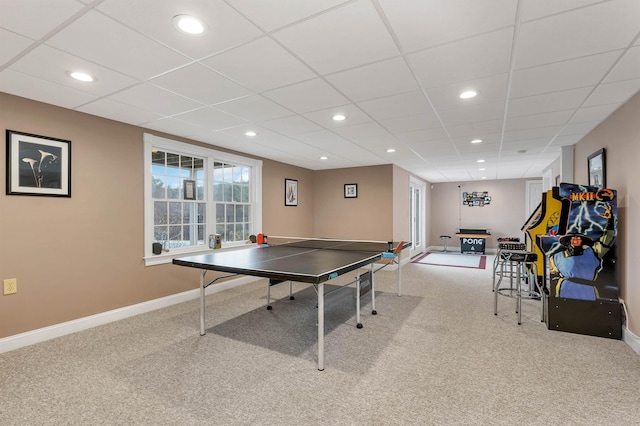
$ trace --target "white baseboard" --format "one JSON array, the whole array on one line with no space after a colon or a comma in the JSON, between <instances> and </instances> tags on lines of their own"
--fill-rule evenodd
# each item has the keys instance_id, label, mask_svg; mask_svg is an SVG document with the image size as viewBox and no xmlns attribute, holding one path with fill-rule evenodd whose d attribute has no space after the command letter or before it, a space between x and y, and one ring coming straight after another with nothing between
<instances>
[{"instance_id":1,"label":"white baseboard","mask_svg":"<svg viewBox=\"0 0 640 426\"><path fill-rule=\"evenodd\" d=\"M199 298L200 289L196 289L145 302L112 310L66 322L10 336L0 339L0 353L6 352L30 345L116 321L170 306L187 301ZM260 279L256 277L245 276L210 286L206 289L206 295L213 294L221 291L250 283Z\"/></svg>"},{"instance_id":2,"label":"white baseboard","mask_svg":"<svg viewBox=\"0 0 640 426\"><path fill-rule=\"evenodd\" d=\"M633 351L640 355L640 338L628 330L626 326L623 326L622 331L622 339L627 345L631 347Z\"/></svg>"}]
</instances>

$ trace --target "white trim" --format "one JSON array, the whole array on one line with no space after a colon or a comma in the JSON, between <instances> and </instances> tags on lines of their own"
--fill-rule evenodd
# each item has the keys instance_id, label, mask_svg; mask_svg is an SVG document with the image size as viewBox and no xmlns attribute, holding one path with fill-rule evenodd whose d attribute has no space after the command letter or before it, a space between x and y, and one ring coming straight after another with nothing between
<instances>
[{"instance_id":1,"label":"white trim","mask_svg":"<svg viewBox=\"0 0 640 426\"><path fill-rule=\"evenodd\" d=\"M635 352L640 356L640 337L637 336L630 331L628 329L625 325L622 328L622 341L626 343Z\"/></svg>"},{"instance_id":2,"label":"white trim","mask_svg":"<svg viewBox=\"0 0 640 426\"><path fill-rule=\"evenodd\" d=\"M180 303L199 298L200 289L196 289L149 301L112 310L66 322L30 331L0 339L0 353L6 352L59 337L145 313L171 306ZM243 276L207 287L205 295L208 295L250 283L262 279L258 277ZM194 321L194 334L199 333L197 321Z\"/></svg>"},{"instance_id":3,"label":"white trim","mask_svg":"<svg viewBox=\"0 0 640 426\"><path fill-rule=\"evenodd\" d=\"M192 156L198 156L205 159L205 188L213 188L213 176L209 171L212 165L212 161L221 161L251 167L251 192L252 196L251 221L254 233L262 229L262 161L212 149L164 138L148 133L143 133L144 154L144 242L143 259L146 266L170 263L175 257L199 254L210 249L207 245L172 249L170 254L152 255L154 213L153 202L150 192L152 175L151 164L152 148L159 148L164 150ZM207 207L207 235L215 233L215 209ZM207 190L204 201L209 207L213 203ZM241 241L236 243L226 243L226 247L239 246L245 246Z\"/></svg>"},{"instance_id":4,"label":"white trim","mask_svg":"<svg viewBox=\"0 0 640 426\"><path fill-rule=\"evenodd\" d=\"M410 228L412 232L414 229L413 224L415 208L415 199L413 195L415 194L414 189L420 192L420 217L416 219L419 221L420 237L420 244L417 246L412 243L412 247L410 249L410 257L414 257L425 252L426 246L426 225L425 221L426 211L426 183L412 176L409 176L409 188L412 192L410 210ZM414 234L409 237L413 240Z\"/></svg>"}]
</instances>

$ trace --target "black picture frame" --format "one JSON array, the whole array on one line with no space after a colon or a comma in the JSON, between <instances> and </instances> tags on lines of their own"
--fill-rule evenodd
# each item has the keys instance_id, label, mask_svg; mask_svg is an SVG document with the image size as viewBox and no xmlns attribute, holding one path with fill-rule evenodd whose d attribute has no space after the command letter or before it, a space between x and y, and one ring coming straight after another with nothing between
<instances>
[{"instance_id":1,"label":"black picture frame","mask_svg":"<svg viewBox=\"0 0 640 426\"><path fill-rule=\"evenodd\" d=\"M187 179L183 180L183 199L186 200L196 200L196 181L194 180L185 180Z\"/></svg>"},{"instance_id":2,"label":"black picture frame","mask_svg":"<svg viewBox=\"0 0 640 426\"><path fill-rule=\"evenodd\" d=\"M356 183L352 183L350 184L344 184L344 198L357 198L358 194L357 184Z\"/></svg>"},{"instance_id":3,"label":"black picture frame","mask_svg":"<svg viewBox=\"0 0 640 426\"><path fill-rule=\"evenodd\" d=\"M589 156L587 161L588 169L588 185L599 188L606 188L606 161L605 150L606 149L602 148Z\"/></svg>"},{"instance_id":4,"label":"black picture frame","mask_svg":"<svg viewBox=\"0 0 640 426\"><path fill-rule=\"evenodd\" d=\"M298 206L298 180L293 179L285 178L285 189L284 196L285 194L284 202L285 206Z\"/></svg>"},{"instance_id":5,"label":"black picture frame","mask_svg":"<svg viewBox=\"0 0 640 426\"><path fill-rule=\"evenodd\" d=\"M6 175L6 195L14 195L44 196L61 197L71 197L71 141L45 136L11 130L6 130L7 149L6 162L7 166Z\"/></svg>"}]
</instances>

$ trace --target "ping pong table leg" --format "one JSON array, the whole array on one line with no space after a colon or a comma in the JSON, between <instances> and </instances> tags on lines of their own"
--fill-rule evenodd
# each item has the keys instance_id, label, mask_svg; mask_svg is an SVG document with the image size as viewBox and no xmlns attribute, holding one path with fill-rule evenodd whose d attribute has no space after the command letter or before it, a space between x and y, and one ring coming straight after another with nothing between
<instances>
[{"instance_id":1,"label":"ping pong table leg","mask_svg":"<svg viewBox=\"0 0 640 426\"><path fill-rule=\"evenodd\" d=\"M401 297L402 285L401 267L401 263L400 254L397 254L397 262L398 266L397 275L397 295Z\"/></svg>"},{"instance_id":2,"label":"ping pong table leg","mask_svg":"<svg viewBox=\"0 0 640 426\"><path fill-rule=\"evenodd\" d=\"M318 370L323 372L324 368L324 283L318 283L318 322L317 326L318 330Z\"/></svg>"},{"instance_id":3,"label":"ping pong table leg","mask_svg":"<svg viewBox=\"0 0 640 426\"><path fill-rule=\"evenodd\" d=\"M200 335L203 336L206 334L205 329L205 277L206 271L204 268L201 272L200 281Z\"/></svg>"},{"instance_id":4,"label":"ping pong table leg","mask_svg":"<svg viewBox=\"0 0 640 426\"><path fill-rule=\"evenodd\" d=\"M357 328L362 328L363 326L360 320L360 301L361 289L360 272L358 269L355 284L356 282L356 320Z\"/></svg>"},{"instance_id":5,"label":"ping pong table leg","mask_svg":"<svg viewBox=\"0 0 640 426\"><path fill-rule=\"evenodd\" d=\"M267 283L268 288L267 295L267 310L271 310L272 308L272 307L270 303L270 292L271 284L272 286L270 279Z\"/></svg>"},{"instance_id":6,"label":"ping pong table leg","mask_svg":"<svg viewBox=\"0 0 640 426\"><path fill-rule=\"evenodd\" d=\"M377 313L375 303L375 287L374 272L373 263L371 263L370 266L370 274L371 284L372 304L372 315L377 315Z\"/></svg>"}]
</instances>

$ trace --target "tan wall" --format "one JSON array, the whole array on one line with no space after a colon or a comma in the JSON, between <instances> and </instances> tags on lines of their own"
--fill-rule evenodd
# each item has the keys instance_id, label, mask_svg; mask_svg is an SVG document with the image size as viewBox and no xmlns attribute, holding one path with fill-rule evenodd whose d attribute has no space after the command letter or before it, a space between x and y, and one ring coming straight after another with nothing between
<instances>
[{"instance_id":1,"label":"tan wall","mask_svg":"<svg viewBox=\"0 0 640 426\"><path fill-rule=\"evenodd\" d=\"M524 240L524 234L520 229L526 220L525 209L526 179L513 179L476 182L437 183L432 185L431 196L431 231L429 246L442 246L440 235L450 235L453 239L448 243L454 247L459 247L460 243L454 234L458 228L489 228L493 237L487 239L485 248L497 248L496 237L517 236ZM464 192L480 192L487 191L492 198L491 203L483 207L462 205L462 194Z\"/></svg>"},{"instance_id":2,"label":"tan wall","mask_svg":"<svg viewBox=\"0 0 640 426\"><path fill-rule=\"evenodd\" d=\"M587 157L601 148L606 148L606 187L617 190L618 202L618 274L621 292L621 297L625 300L628 312L627 327L635 336L640 336L640 264L640 247L638 243L640 236L640 170L638 164L640 158L640 93L638 93L584 138L575 146L574 157L575 161L574 182L580 184L588 183L587 170Z\"/></svg>"},{"instance_id":3,"label":"tan wall","mask_svg":"<svg viewBox=\"0 0 640 426\"><path fill-rule=\"evenodd\" d=\"M304 237L313 236L314 230L315 180L313 171L269 160L263 160L263 169L270 172L263 174L263 231L264 235L287 236L300 236ZM284 206L284 191L285 179L294 179L298 181L298 206Z\"/></svg>"},{"instance_id":4,"label":"tan wall","mask_svg":"<svg viewBox=\"0 0 640 426\"><path fill-rule=\"evenodd\" d=\"M389 165L316 171L315 176L315 200L314 233L316 237L355 239L363 239L389 241L393 239L393 205L387 201L393 197L393 167ZM344 184L357 183L357 198L344 198Z\"/></svg>"},{"instance_id":5,"label":"tan wall","mask_svg":"<svg viewBox=\"0 0 640 426\"><path fill-rule=\"evenodd\" d=\"M5 179L0 182L0 278L18 278L18 294L0 297L0 338L198 288L198 270L167 265L145 267L143 261L143 139L144 129L0 93L0 128L71 140L72 162L72 198L5 196ZM335 237L388 239L392 234L392 208L387 201L392 195L391 166L324 172L317 172L263 159L263 232L269 235L321 235L330 230ZM299 185L299 207L284 207L284 178L298 179ZM359 197L355 200L344 200L343 183L359 183ZM341 224L339 230L332 226L316 228L315 209L320 204L323 220ZM209 146L169 135L158 134L175 140ZM0 151L0 164L6 164L6 149ZM321 182L320 193L328 197L317 196L317 182ZM331 181L337 185L337 194L333 192ZM367 213L361 215L354 209L361 209ZM336 220L343 213L347 219Z\"/></svg>"},{"instance_id":6,"label":"tan wall","mask_svg":"<svg viewBox=\"0 0 640 426\"><path fill-rule=\"evenodd\" d=\"M147 268L143 265L143 165L142 130L134 127L0 93L0 128L71 140L72 198L5 196L5 182L2 178L0 201L2 215L0 225L0 278L18 278L18 294L0 297L0 337L38 328L196 288L198 280L195 272L167 265ZM6 151L2 149L0 163L6 164Z\"/></svg>"}]
</instances>

